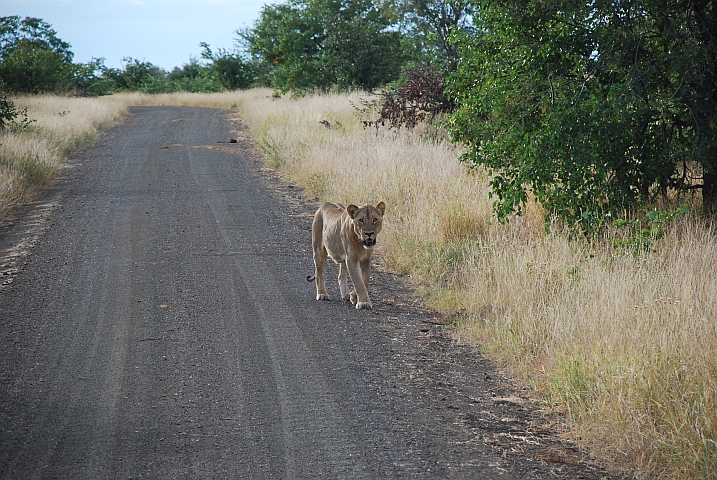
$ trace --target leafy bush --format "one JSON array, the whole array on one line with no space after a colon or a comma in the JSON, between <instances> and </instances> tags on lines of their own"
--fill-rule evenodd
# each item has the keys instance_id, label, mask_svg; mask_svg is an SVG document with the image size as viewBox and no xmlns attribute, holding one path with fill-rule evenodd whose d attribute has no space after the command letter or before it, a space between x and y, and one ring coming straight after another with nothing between
<instances>
[{"instance_id":1,"label":"leafy bush","mask_svg":"<svg viewBox=\"0 0 717 480\"><path fill-rule=\"evenodd\" d=\"M8 129L18 131L23 129L34 121L30 120L27 114L27 108L20 110L18 110L13 101L9 99L0 82L0 131L6 130Z\"/></svg>"},{"instance_id":2,"label":"leafy bush","mask_svg":"<svg viewBox=\"0 0 717 480\"><path fill-rule=\"evenodd\" d=\"M225 90L224 86L215 78L209 75L203 74L203 75L191 78L192 77L185 77L178 79L167 78L172 87L172 91L178 92L207 93L219 92Z\"/></svg>"},{"instance_id":3,"label":"leafy bush","mask_svg":"<svg viewBox=\"0 0 717 480\"><path fill-rule=\"evenodd\" d=\"M115 86L115 90L123 91L140 91L146 84L151 89L152 84L157 81L163 80L166 74L162 69L149 62L137 60L131 57L126 57L121 60L125 64L123 69L110 68L104 73L103 77L113 82Z\"/></svg>"},{"instance_id":4,"label":"leafy bush","mask_svg":"<svg viewBox=\"0 0 717 480\"><path fill-rule=\"evenodd\" d=\"M612 223L617 228L626 230L628 233L626 237L615 240L614 247L618 249L633 253L649 252L653 250L654 242L662 238L666 232L667 225L671 224L678 215L683 215L689 213L687 206L683 204L679 208L672 210L654 210L648 211L642 221L634 219L619 219Z\"/></svg>"}]
</instances>

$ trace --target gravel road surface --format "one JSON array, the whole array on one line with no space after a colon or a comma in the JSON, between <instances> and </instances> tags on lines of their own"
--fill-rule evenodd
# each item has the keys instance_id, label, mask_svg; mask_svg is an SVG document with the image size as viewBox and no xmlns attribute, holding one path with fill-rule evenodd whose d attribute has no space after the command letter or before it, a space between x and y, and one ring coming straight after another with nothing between
<instances>
[{"instance_id":1,"label":"gravel road surface","mask_svg":"<svg viewBox=\"0 0 717 480\"><path fill-rule=\"evenodd\" d=\"M136 107L126 121L104 133L95 144L76 153L40 201L5 220L0 228L0 479L358 478L597 479L607 476L557 435L559 423L543 414L483 357L450 341L440 320L420 307L401 280L376 269L371 289L374 311L355 311L348 302L315 302L313 285L303 279L313 271L309 231L315 204L301 200L301 191L262 168L241 126L228 111L178 107ZM329 289L337 297L336 266L328 266ZM218 143L236 137L238 143Z\"/></svg>"}]
</instances>

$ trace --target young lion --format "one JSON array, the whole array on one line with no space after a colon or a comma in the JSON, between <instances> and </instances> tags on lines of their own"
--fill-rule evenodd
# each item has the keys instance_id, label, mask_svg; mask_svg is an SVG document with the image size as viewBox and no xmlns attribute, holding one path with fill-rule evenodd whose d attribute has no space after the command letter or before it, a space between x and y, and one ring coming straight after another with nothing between
<instances>
[{"instance_id":1,"label":"young lion","mask_svg":"<svg viewBox=\"0 0 717 480\"><path fill-rule=\"evenodd\" d=\"M307 281L316 280L317 300L331 300L325 288L324 277L324 267L328 255L340 266L338 279L342 300L351 300L357 309L371 309L372 305L368 294L371 260L377 236L381 230L385 206L383 201L374 206L367 204L361 207L350 205L344 209L340 204L326 203L317 210L312 225L312 237L313 257L315 265L315 275L306 277ZM351 278L355 290L349 292L347 273Z\"/></svg>"}]
</instances>

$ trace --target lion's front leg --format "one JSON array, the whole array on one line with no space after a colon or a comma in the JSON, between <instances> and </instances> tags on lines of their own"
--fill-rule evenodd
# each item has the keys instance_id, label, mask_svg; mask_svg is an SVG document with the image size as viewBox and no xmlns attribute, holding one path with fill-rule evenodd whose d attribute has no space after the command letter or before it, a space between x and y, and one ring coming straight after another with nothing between
<instances>
[{"instance_id":1,"label":"lion's front leg","mask_svg":"<svg viewBox=\"0 0 717 480\"><path fill-rule=\"evenodd\" d=\"M348 267L346 261L339 263L339 270L338 281L342 300L350 300L350 295L348 283Z\"/></svg>"},{"instance_id":2,"label":"lion's front leg","mask_svg":"<svg viewBox=\"0 0 717 480\"><path fill-rule=\"evenodd\" d=\"M351 294L351 302L354 304L356 309L371 309L372 305L368 294L366 277L363 271L366 267L366 262L364 260L354 263L348 263L349 273L355 289ZM370 259L368 259L369 265L370 267Z\"/></svg>"},{"instance_id":3,"label":"lion's front leg","mask_svg":"<svg viewBox=\"0 0 717 480\"><path fill-rule=\"evenodd\" d=\"M371 265L371 257L363 259L360 263L362 275L363 282L366 290L368 292L370 277Z\"/></svg>"}]
</instances>

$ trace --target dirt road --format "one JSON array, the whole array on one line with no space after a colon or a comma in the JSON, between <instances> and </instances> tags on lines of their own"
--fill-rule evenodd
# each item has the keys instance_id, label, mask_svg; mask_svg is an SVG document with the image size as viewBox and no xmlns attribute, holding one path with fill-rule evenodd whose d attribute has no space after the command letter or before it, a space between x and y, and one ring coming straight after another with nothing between
<instances>
[{"instance_id":1,"label":"dirt road","mask_svg":"<svg viewBox=\"0 0 717 480\"><path fill-rule=\"evenodd\" d=\"M314 206L301 201L298 190L263 171L243 137L243 127L230 121L227 112L207 108L132 108L132 117L77 154L39 203L5 221L0 233L0 478L116 479L121 478L501 478L602 478L605 474L588 465L575 450L557 440L554 429L482 357L450 342L397 279L376 271L372 295L374 311L355 311L347 302L317 302L305 275L312 271L309 227ZM237 144L217 143L232 137L241 139ZM336 268L327 272L334 289Z\"/></svg>"}]
</instances>

